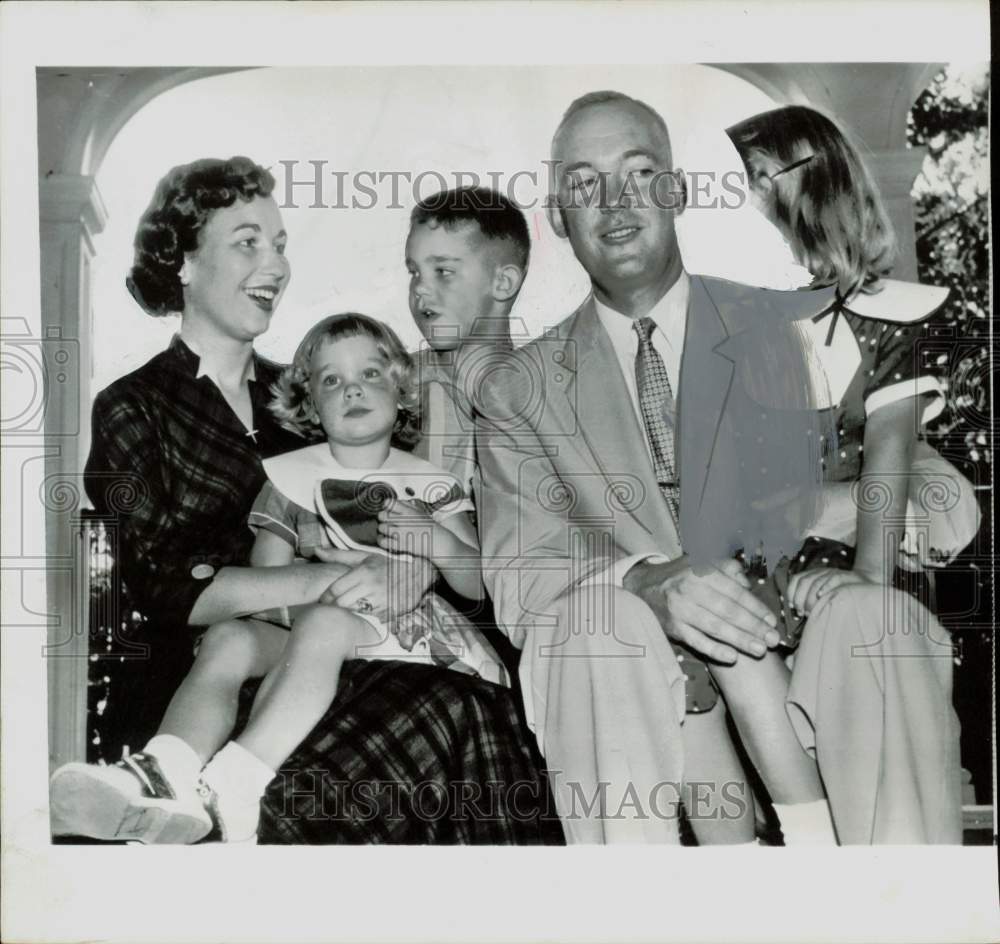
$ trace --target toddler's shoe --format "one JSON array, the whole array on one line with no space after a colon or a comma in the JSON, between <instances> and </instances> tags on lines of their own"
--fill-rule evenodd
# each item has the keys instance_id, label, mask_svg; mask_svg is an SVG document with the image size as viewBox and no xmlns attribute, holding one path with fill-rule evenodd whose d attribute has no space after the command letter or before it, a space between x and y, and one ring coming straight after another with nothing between
<instances>
[{"instance_id":1,"label":"toddler's shoe","mask_svg":"<svg viewBox=\"0 0 1000 944\"><path fill-rule=\"evenodd\" d=\"M134 753L112 766L78 763L65 764L54 773L50 782L50 809L53 835L73 835L105 840L133 840L145 843L186 844L197 842L209 833L213 824L193 784L185 789L168 781L155 757L145 753Z\"/></svg>"}]
</instances>

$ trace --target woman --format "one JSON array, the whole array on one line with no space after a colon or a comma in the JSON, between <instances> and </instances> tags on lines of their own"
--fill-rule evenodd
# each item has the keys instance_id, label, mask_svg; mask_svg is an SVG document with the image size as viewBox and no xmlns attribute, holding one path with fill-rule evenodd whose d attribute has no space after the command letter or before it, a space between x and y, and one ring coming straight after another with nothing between
<instances>
[{"instance_id":1,"label":"woman","mask_svg":"<svg viewBox=\"0 0 1000 944\"><path fill-rule=\"evenodd\" d=\"M800 550L775 568L772 599L784 622L784 643L793 647L803 632L791 677L775 653L714 671L751 756L772 796L787 842L898 843L960 842L957 723L950 702L950 648L945 633L915 600L891 587L907 500L906 477L899 472L911 468L916 425L940 411L940 387L917 355L924 323L943 302L945 291L887 280L896 249L893 234L876 189L856 152L833 122L809 108L793 106L749 118L727 132L746 164L753 202L787 239L797 259L834 303L797 326L765 325L799 345L796 361L813 375L795 388L826 396L813 418L811 438L783 438L790 421L809 412L783 395L781 370L763 360L772 345L753 343L757 325L744 322L740 374L753 409L733 418L735 451L747 460L744 493L758 500L787 486L788 466L822 468L825 482L860 482L856 549L839 542L818 521ZM768 535L746 534L744 548L753 549ZM764 387L777 392L778 402L760 398ZM878 507L865 507L870 493L883 500ZM809 617L803 631L797 617Z\"/></svg>"},{"instance_id":2,"label":"woman","mask_svg":"<svg viewBox=\"0 0 1000 944\"><path fill-rule=\"evenodd\" d=\"M266 330L290 276L284 232L269 172L242 156L227 160L202 160L173 169L161 182L138 228L129 289L151 316L181 313L180 331L166 351L97 395L93 413L93 446L86 470L86 487L96 509L118 528L117 561L132 599L148 620L143 630L153 658L135 674L157 673L162 658L174 680L189 667L199 628L235 617L349 595L377 612L403 612L416 605L434 577L433 570L418 561L394 568L394 596L388 600L385 562L362 554L329 552L329 562L259 568L246 566L253 538L247 526L248 513L265 480L261 460L303 445L301 439L281 429L266 406L279 369L255 353L252 342ZM347 661L336 698L320 723L279 772L264 797L259 842L539 842L551 837L552 824L541 823L540 802L547 796L508 690L429 665ZM52 791L53 832L78 832L72 795ZM142 755L127 765L154 792L157 757ZM124 481L136 498L124 511L116 500ZM143 838L143 823L123 824L122 838ZM518 791L517 816L509 815L504 789ZM143 714L153 721L163 704ZM395 590L406 576L407 591Z\"/></svg>"}]
</instances>

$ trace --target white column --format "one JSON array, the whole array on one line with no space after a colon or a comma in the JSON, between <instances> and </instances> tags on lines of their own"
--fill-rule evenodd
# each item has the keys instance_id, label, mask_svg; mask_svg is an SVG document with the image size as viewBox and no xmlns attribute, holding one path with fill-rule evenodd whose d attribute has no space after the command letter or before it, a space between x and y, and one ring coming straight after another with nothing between
<instances>
[{"instance_id":1,"label":"white column","mask_svg":"<svg viewBox=\"0 0 1000 944\"><path fill-rule=\"evenodd\" d=\"M893 277L906 280L918 281L914 211L911 191L926 156L926 147L911 148L900 147L895 149L875 151L865 157L882 195L885 206L895 231L899 247L899 257L893 271Z\"/></svg>"},{"instance_id":2,"label":"white column","mask_svg":"<svg viewBox=\"0 0 1000 944\"><path fill-rule=\"evenodd\" d=\"M79 510L84 498L82 471L89 445L89 427L92 323L90 275L94 236L105 227L106 213L93 176L50 174L39 181L41 262L42 345L45 357L45 480L40 491L46 512L48 624L47 675L51 766L85 758L89 639L86 555L80 539Z\"/></svg>"}]
</instances>

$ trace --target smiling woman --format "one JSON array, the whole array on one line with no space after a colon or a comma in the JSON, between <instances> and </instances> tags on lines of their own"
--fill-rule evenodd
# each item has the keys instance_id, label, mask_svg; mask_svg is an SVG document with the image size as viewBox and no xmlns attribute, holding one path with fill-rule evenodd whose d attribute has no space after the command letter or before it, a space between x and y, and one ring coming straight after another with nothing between
<instances>
[{"instance_id":1,"label":"smiling woman","mask_svg":"<svg viewBox=\"0 0 1000 944\"><path fill-rule=\"evenodd\" d=\"M176 168L161 181L135 235L135 263L126 281L134 297L150 315L161 316L201 307L198 287L191 287L192 264L209 275L231 274L245 291L247 279L261 262L255 261L255 251L263 241L260 234L272 230L267 240L282 259L287 238L271 193L275 183L270 174L243 156L226 161L204 160ZM288 275L287 262L282 262L278 279L271 286L280 286Z\"/></svg>"},{"instance_id":2,"label":"smiling woman","mask_svg":"<svg viewBox=\"0 0 1000 944\"><path fill-rule=\"evenodd\" d=\"M160 316L183 312L181 336L193 351L230 361L230 367L246 362L253 340L267 330L274 307L290 276L290 267L284 255L287 237L273 196L274 180L268 172L243 156L227 161L203 160L173 169L160 184L135 236L136 257L127 284L136 301L151 315ZM223 369L212 378L245 428L253 430L252 407L244 374Z\"/></svg>"},{"instance_id":3,"label":"smiling woman","mask_svg":"<svg viewBox=\"0 0 1000 944\"><path fill-rule=\"evenodd\" d=\"M240 340L251 340L266 329L278 298L290 273L284 254L287 239L276 204L272 197L258 197L253 200L217 210L205 228L199 250L186 259L179 273L181 282L185 289L185 309L189 322L202 317L226 316L220 327Z\"/></svg>"}]
</instances>

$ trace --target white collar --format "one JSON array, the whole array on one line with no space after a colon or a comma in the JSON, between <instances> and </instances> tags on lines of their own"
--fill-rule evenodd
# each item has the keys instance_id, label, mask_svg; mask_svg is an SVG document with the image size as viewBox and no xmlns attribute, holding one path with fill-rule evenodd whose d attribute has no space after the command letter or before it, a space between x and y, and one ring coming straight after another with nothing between
<instances>
[{"instance_id":1,"label":"white collar","mask_svg":"<svg viewBox=\"0 0 1000 944\"><path fill-rule=\"evenodd\" d=\"M684 270L665 295L661 298L647 315L668 339L678 337L684 328L690 292L690 278ZM594 303L599 320L616 348L628 347L634 343L633 320L599 301L595 294Z\"/></svg>"},{"instance_id":2,"label":"white collar","mask_svg":"<svg viewBox=\"0 0 1000 944\"><path fill-rule=\"evenodd\" d=\"M199 363L196 375L196 379L207 375L221 390L222 386L220 382L217 368L218 364L212 361L209 357L199 356ZM256 367L254 358L251 356L244 370L241 380L241 386L246 384L249 381L256 381Z\"/></svg>"},{"instance_id":3,"label":"white collar","mask_svg":"<svg viewBox=\"0 0 1000 944\"><path fill-rule=\"evenodd\" d=\"M442 489L448 490L458 483L456 478L433 464L410 453L392 447L383 467L373 469L356 469L343 467L333 456L326 441L263 460L264 470L273 485L286 497L308 510L314 507L315 482L328 478L349 481L374 481L388 483L402 500L415 499L431 502L440 498Z\"/></svg>"},{"instance_id":4,"label":"white collar","mask_svg":"<svg viewBox=\"0 0 1000 944\"><path fill-rule=\"evenodd\" d=\"M923 321L935 313L947 299L949 292L948 288L884 278L880 284L879 291L870 294L860 293L851 298L846 304L847 309L863 317L898 323L914 323Z\"/></svg>"}]
</instances>

